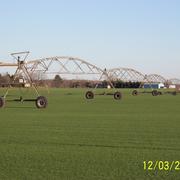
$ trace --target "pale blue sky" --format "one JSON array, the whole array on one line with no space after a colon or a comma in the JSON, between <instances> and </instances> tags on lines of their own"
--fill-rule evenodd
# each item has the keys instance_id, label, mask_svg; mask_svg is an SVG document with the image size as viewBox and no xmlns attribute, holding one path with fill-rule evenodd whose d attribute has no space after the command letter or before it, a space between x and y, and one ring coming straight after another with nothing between
<instances>
[{"instance_id":1,"label":"pale blue sky","mask_svg":"<svg viewBox=\"0 0 180 180\"><path fill-rule=\"evenodd\" d=\"M8 53L19 51L30 50L31 54L30 58L35 58L66 55L75 56L85 59L101 68L126 67L134 68L146 74L153 73L158 73L163 75L168 78L175 77L180 78L180 0L87 0L0 0L0 60L12 60Z\"/></svg>"}]
</instances>

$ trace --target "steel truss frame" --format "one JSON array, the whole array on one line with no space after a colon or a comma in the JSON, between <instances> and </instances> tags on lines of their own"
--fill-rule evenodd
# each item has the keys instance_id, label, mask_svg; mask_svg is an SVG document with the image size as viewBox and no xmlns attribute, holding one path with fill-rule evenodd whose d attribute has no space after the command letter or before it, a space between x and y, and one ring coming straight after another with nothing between
<instances>
[{"instance_id":1,"label":"steel truss frame","mask_svg":"<svg viewBox=\"0 0 180 180\"><path fill-rule=\"evenodd\" d=\"M167 79L162 76L158 74L150 74L146 76L147 81L151 83L166 83L169 81Z\"/></svg>"},{"instance_id":2,"label":"steel truss frame","mask_svg":"<svg viewBox=\"0 0 180 180\"><path fill-rule=\"evenodd\" d=\"M110 85L114 88L114 87L110 79L106 70L107 69L103 70L102 69L82 59L74 57L68 56L57 56L53 57L45 58L29 61L26 64L27 68L31 75L32 75L36 72L40 72L44 74L56 74L75 75L99 75L99 79L98 80L100 81L104 79L107 80ZM59 67L56 67L56 71L51 70L51 68L54 64Z\"/></svg>"},{"instance_id":3,"label":"steel truss frame","mask_svg":"<svg viewBox=\"0 0 180 180\"><path fill-rule=\"evenodd\" d=\"M145 75L144 75L140 72L136 70L129 68L125 68L119 67L121 68L116 68L110 69L108 70L108 74L110 78L110 79L115 80L121 80L125 82L130 82L128 81L135 82L143 82L145 79Z\"/></svg>"},{"instance_id":4,"label":"steel truss frame","mask_svg":"<svg viewBox=\"0 0 180 180\"><path fill-rule=\"evenodd\" d=\"M27 62L27 68L32 75L37 72L40 72L46 74L56 74L75 75L98 75L99 77L98 81L106 80L109 85L114 89L114 86L109 77L108 72L106 69L102 70L102 69L82 59L76 57L66 56L57 56L53 57L45 58L34 60ZM98 94L93 94L95 93L91 91L87 91L85 95L86 98L89 99L93 99L94 97L94 95L114 95L114 99L121 99L121 93L119 92L111 93L105 93L105 92ZM51 69L53 68L51 67L55 66L56 64L56 71ZM95 90L97 87L98 86L95 86Z\"/></svg>"}]
</instances>

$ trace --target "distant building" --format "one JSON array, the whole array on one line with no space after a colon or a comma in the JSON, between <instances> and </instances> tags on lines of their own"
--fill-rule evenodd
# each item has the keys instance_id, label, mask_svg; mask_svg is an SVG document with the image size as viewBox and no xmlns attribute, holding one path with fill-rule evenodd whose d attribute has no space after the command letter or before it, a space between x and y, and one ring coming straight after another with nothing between
<instances>
[{"instance_id":1,"label":"distant building","mask_svg":"<svg viewBox=\"0 0 180 180\"><path fill-rule=\"evenodd\" d=\"M168 86L170 87L168 88L172 89L176 89L176 85L173 84Z\"/></svg>"},{"instance_id":2,"label":"distant building","mask_svg":"<svg viewBox=\"0 0 180 180\"><path fill-rule=\"evenodd\" d=\"M152 89L150 88L155 89L160 89L165 88L165 85L162 83L145 83L143 86L143 88L148 89Z\"/></svg>"},{"instance_id":3,"label":"distant building","mask_svg":"<svg viewBox=\"0 0 180 180\"><path fill-rule=\"evenodd\" d=\"M171 89L176 89L180 90L180 85L178 84L171 84L167 87Z\"/></svg>"}]
</instances>

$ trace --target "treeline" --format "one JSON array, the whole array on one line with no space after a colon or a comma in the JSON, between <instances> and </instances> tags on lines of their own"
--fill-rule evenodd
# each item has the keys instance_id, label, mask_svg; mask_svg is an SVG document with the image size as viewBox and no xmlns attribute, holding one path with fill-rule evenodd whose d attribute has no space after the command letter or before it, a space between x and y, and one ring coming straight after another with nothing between
<instances>
[{"instance_id":1,"label":"treeline","mask_svg":"<svg viewBox=\"0 0 180 180\"><path fill-rule=\"evenodd\" d=\"M94 87L101 88L108 88L106 87L110 84L106 81L99 81L81 80L67 80L63 79L58 75L57 75L51 80L35 80L35 83L39 86L44 86L60 88L96 88ZM111 82L115 88L139 88L141 83L139 82L124 82L120 80L116 80L118 81L113 81ZM13 76L12 76L7 73L3 75L1 73L0 76L0 87L7 87L9 83L13 81ZM18 78L17 78L15 83L17 83L19 82Z\"/></svg>"},{"instance_id":2,"label":"treeline","mask_svg":"<svg viewBox=\"0 0 180 180\"><path fill-rule=\"evenodd\" d=\"M6 87L8 83L10 83L12 80L13 78L14 77L7 73L3 75L1 73L0 76L0 87Z\"/></svg>"},{"instance_id":3,"label":"treeline","mask_svg":"<svg viewBox=\"0 0 180 180\"><path fill-rule=\"evenodd\" d=\"M128 81L130 82L124 82L120 80L116 80L118 81L112 81L113 86L116 88L139 88L141 84L141 82L134 82ZM106 81L102 81L104 82L101 82L98 86L102 88L108 88L106 87L110 84Z\"/></svg>"},{"instance_id":4,"label":"treeline","mask_svg":"<svg viewBox=\"0 0 180 180\"><path fill-rule=\"evenodd\" d=\"M114 87L119 88L139 88L141 84L141 82L130 82L132 81L128 82L124 82L119 80L114 82L113 83Z\"/></svg>"},{"instance_id":5,"label":"treeline","mask_svg":"<svg viewBox=\"0 0 180 180\"><path fill-rule=\"evenodd\" d=\"M12 85L10 86L16 87L16 86L20 87L21 86L22 88L23 84L21 83L20 85L19 80L21 78L16 78L14 81L14 75L11 75L7 73L5 74L0 74L0 87L8 87L10 83Z\"/></svg>"},{"instance_id":6,"label":"treeline","mask_svg":"<svg viewBox=\"0 0 180 180\"><path fill-rule=\"evenodd\" d=\"M54 79L55 80L44 80L44 84L45 84L50 87L54 87L58 88L61 87L78 88L96 88L94 87L101 88L107 88L108 85L110 85L108 81L97 81L79 80L64 80L58 75L56 75ZM115 88L139 88L141 84L141 82L124 82L120 80L116 80L118 81L113 81L111 82ZM43 84L42 81L41 84Z\"/></svg>"}]
</instances>

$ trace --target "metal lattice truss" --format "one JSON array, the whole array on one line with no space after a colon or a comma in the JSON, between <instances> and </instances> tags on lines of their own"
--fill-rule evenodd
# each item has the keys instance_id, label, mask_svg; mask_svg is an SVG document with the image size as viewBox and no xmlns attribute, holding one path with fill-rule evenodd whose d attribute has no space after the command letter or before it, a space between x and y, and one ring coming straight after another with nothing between
<instances>
[{"instance_id":1,"label":"metal lattice truss","mask_svg":"<svg viewBox=\"0 0 180 180\"><path fill-rule=\"evenodd\" d=\"M180 85L180 79L175 78L173 79L169 79L169 83L175 85Z\"/></svg>"},{"instance_id":2,"label":"metal lattice truss","mask_svg":"<svg viewBox=\"0 0 180 180\"><path fill-rule=\"evenodd\" d=\"M55 57L45 58L29 61L26 64L28 70L32 76L39 76L38 79L43 79L43 75L48 76L48 79L51 75L53 76L57 74L61 75L65 75L66 78L72 78L75 76L79 78L80 80L83 76L87 79L100 80L104 79L109 81L111 85L112 85L109 78L107 73L106 70L102 70L102 69L82 59L73 57L65 56L57 56Z\"/></svg>"},{"instance_id":3,"label":"metal lattice truss","mask_svg":"<svg viewBox=\"0 0 180 180\"><path fill-rule=\"evenodd\" d=\"M113 80L120 80L126 82L130 82L128 81L135 82L144 82L145 78L145 76L141 73L140 72L133 69L127 68L116 68L108 70L108 74L110 79Z\"/></svg>"},{"instance_id":4,"label":"metal lattice truss","mask_svg":"<svg viewBox=\"0 0 180 180\"><path fill-rule=\"evenodd\" d=\"M156 74L149 74L151 75L147 75L146 78L147 82L154 83L167 83L167 78L166 80L163 76Z\"/></svg>"},{"instance_id":5,"label":"metal lattice truss","mask_svg":"<svg viewBox=\"0 0 180 180\"><path fill-rule=\"evenodd\" d=\"M27 64L28 68L29 66L30 71L42 71L47 73L68 74L102 74L103 71L99 68L96 66L91 64L86 61L79 58L77 58L66 56L58 56L56 57L44 58L31 61L28 61Z\"/></svg>"}]
</instances>

